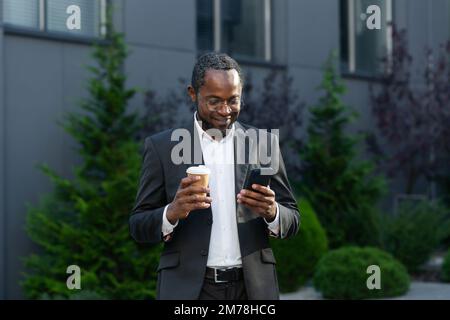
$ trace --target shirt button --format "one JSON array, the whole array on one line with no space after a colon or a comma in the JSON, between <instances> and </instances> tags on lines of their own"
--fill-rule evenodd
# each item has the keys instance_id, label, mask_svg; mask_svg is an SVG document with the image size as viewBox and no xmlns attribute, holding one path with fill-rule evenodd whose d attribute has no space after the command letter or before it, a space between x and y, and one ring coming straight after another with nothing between
<instances>
[{"instance_id":1,"label":"shirt button","mask_svg":"<svg viewBox=\"0 0 450 320\"><path fill-rule=\"evenodd\" d=\"M207 250L201 250L200 253L202 256L206 256L208 254Z\"/></svg>"}]
</instances>

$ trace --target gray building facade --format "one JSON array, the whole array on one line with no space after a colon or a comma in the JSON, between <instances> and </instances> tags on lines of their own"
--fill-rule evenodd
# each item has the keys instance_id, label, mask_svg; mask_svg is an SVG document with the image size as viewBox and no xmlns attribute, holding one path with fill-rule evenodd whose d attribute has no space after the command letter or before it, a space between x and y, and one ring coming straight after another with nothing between
<instances>
[{"instance_id":1,"label":"gray building facade","mask_svg":"<svg viewBox=\"0 0 450 320\"><path fill-rule=\"evenodd\" d=\"M358 75L358 56L364 55L364 47L352 40L351 31L357 32L359 21L355 19L343 29L342 19L349 13L359 14L359 6L364 8L373 3L381 5L383 20L389 15L399 27L408 29L409 44L420 65L424 44L433 47L450 39L450 0L372 0L236 0L230 1L235 7L220 3L228 0L197 1L193 0L115 0L104 2L115 6L114 20L117 28L125 33L127 42L132 52L126 64L129 85L163 92L174 87L180 77L189 79L195 59L202 50L215 49L234 52L246 70L261 77L274 67L284 69L294 80L294 87L306 102L314 102L318 95L316 88L322 77L321 68L330 51L346 46L347 57L344 75L348 90L345 101L358 108L362 117L359 126L373 128L373 121L370 114L368 89L370 65ZM60 29L58 20L51 20L51 2L36 0L36 14L48 20L45 25L39 20L35 27L14 26L14 21L23 22L16 15L22 9L9 7L6 0L1 0L0 10L0 299L24 298L19 284L24 270L22 258L37 249L28 238L25 231L26 206L36 204L40 198L51 190L51 183L35 166L44 162L64 176L70 177L72 165L77 164L76 145L57 123L66 111L75 110L80 99L87 95L86 87L89 74L82 66L90 63L92 37L100 36L94 32L89 34L76 34ZM132 107L139 109L143 104L143 95L137 95L132 102ZM389 47L389 40L381 37L381 48ZM83 1L73 0L64 3L84 5ZM249 23L249 27L238 29L235 25ZM239 10L240 21L232 20L239 14L234 10ZM101 11L94 20L102 20ZM254 38L254 42L246 48L247 42ZM240 37L244 29L250 33ZM218 16L224 23L217 23ZM204 11L202 5L211 8Z\"/></svg>"}]
</instances>

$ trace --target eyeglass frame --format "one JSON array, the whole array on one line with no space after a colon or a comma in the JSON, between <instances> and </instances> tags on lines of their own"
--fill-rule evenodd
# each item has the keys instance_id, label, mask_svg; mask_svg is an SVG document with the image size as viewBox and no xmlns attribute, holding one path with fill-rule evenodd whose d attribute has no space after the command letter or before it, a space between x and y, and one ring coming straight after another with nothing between
<instances>
[{"instance_id":1,"label":"eyeglass frame","mask_svg":"<svg viewBox=\"0 0 450 320\"><path fill-rule=\"evenodd\" d=\"M245 105L244 104L242 97L243 96L235 96L227 100L221 99L217 97L213 97L207 98L203 97L199 92L197 95L197 99L201 98L201 100L205 101L206 107L211 111L215 111L219 110L219 108L223 107L225 104L233 110L238 110L241 106ZM216 106L211 106L210 101L212 99L216 99L218 102ZM234 99L237 99L238 101L236 105L237 106L231 106L233 105L229 102Z\"/></svg>"}]
</instances>

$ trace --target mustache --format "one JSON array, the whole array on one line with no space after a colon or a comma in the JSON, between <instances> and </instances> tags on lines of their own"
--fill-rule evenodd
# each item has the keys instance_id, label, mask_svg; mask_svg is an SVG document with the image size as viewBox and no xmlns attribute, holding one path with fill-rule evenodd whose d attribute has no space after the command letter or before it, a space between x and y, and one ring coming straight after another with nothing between
<instances>
[{"instance_id":1,"label":"mustache","mask_svg":"<svg viewBox=\"0 0 450 320\"><path fill-rule=\"evenodd\" d=\"M214 128L214 125L209 122L208 120L203 117L199 111L199 109L198 102L194 102L196 103L193 103L194 109L195 111L196 109L197 113L198 120L202 121L202 127L206 132L206 130ZM230 115L232 122L230 125L236 121L239 114L239 111L232 111L230 114Z\"/></svg>"}]
</instances>

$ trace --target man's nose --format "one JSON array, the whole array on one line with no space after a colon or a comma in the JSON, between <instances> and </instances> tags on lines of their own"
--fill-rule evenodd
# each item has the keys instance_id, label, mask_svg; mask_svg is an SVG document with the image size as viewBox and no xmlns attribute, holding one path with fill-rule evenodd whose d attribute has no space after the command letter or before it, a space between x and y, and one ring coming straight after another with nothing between
<instances>
[{"instance_id":1,"label":"man's nose","mask_svg":"<svg viewBox=\"0 0 450 320\"><path fill-rule=\"evenodd\" d=\"M229 115L232 111L231 107L226 103L222 103L218 109L217 111L219 114L224 116L225 115Z\"/></svg>"}]
</instances>

